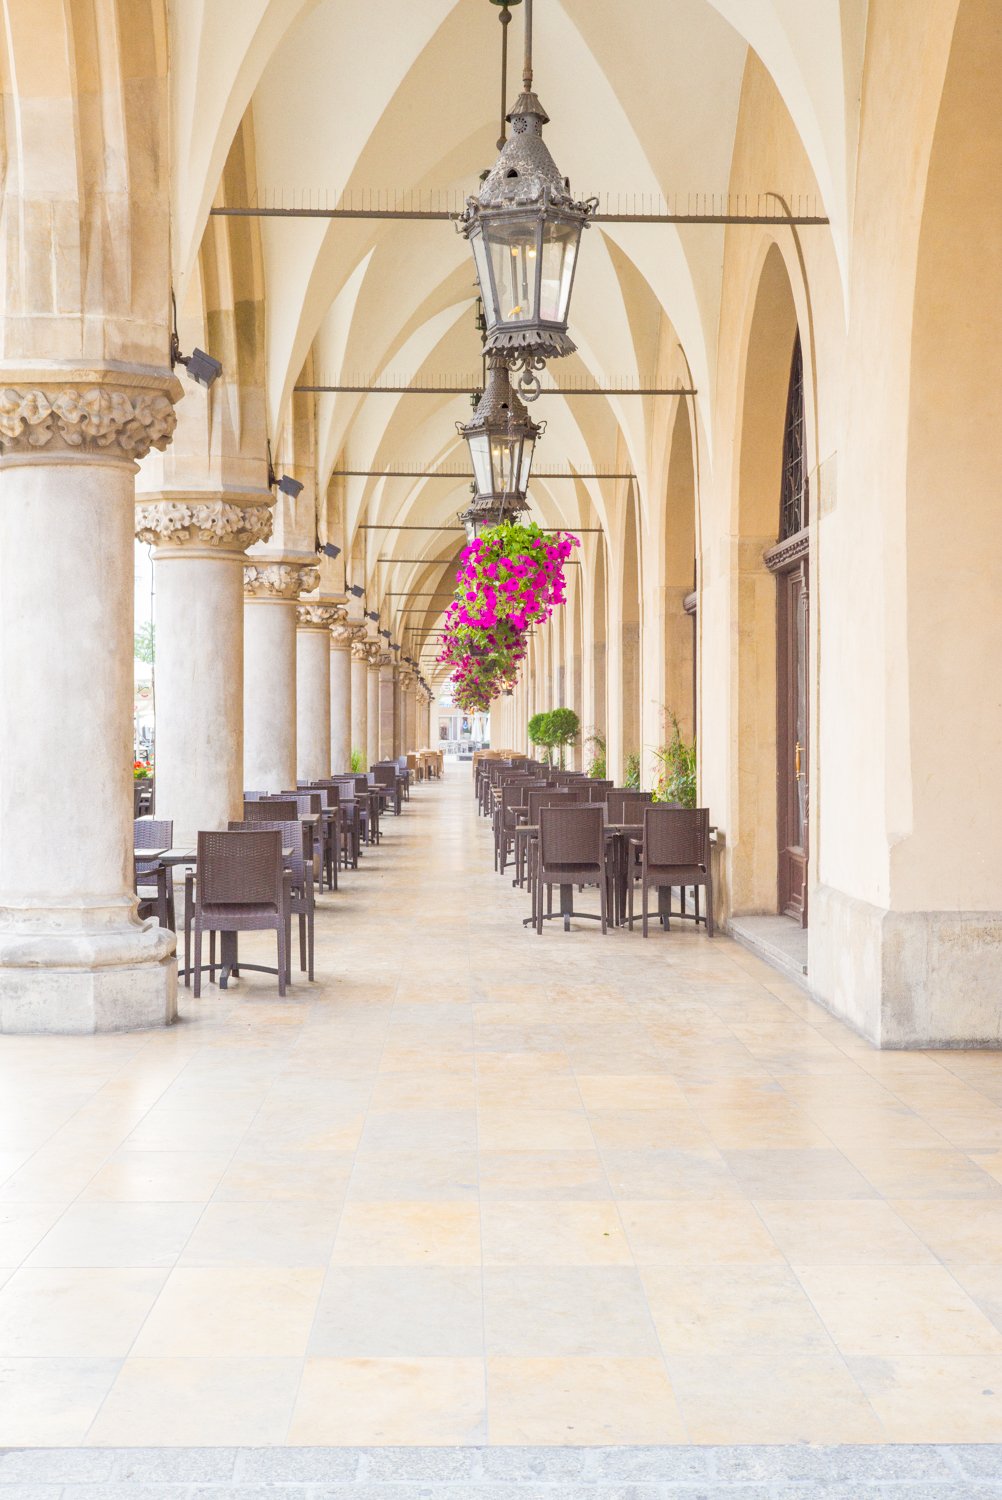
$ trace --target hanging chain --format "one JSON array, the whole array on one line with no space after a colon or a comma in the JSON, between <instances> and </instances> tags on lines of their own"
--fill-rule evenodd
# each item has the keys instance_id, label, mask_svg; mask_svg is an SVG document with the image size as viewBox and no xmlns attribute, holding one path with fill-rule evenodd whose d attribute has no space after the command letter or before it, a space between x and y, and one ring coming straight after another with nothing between
<instances>
[{"instance_id":1,"label":"hanging chain","mask_svg":"<svg viewBox=\"0 0 1002 1500\"><path fill-rule=\"evenodd\" d=\"M501 93L500 124L500 132L496 147L500 151L506 143L507 83L508 29L511 19L511 13L508 5L504 4L500 11L499 18L502 29Z\"/></svg>"}]
</instances>

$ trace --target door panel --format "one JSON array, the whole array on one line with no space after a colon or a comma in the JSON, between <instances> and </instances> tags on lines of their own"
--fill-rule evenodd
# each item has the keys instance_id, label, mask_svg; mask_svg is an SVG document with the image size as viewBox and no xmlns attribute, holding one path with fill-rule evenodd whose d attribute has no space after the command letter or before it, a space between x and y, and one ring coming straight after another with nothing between
<instances>
[{"instance_id":1,"label":"door panel","mask_svg":"<svg viewBox=\"0 0 1002 1500\"><path fill-rule=\"evenodd\" d=\"M778 574L778 643L779 651L777 776L779 910L807 924L807 871L809 804L808 763L809 703L808 650L809 596L807 558L803 559L788 571Z\"/></svg>"}]
</instances>

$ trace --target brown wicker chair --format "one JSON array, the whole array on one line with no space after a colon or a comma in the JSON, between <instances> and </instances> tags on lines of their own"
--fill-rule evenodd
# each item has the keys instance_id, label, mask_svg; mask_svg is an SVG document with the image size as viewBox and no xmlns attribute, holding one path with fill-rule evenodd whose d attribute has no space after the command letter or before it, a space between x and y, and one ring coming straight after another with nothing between
<instances>
[{"instance_id":1,"label":"brown wicker chair","mask_svg":"<svg viewBox=\"0 0 1002 1500\"><path fill-rule=\"evenodd\" d=\"M543 786L528 789L524 818L521 809L515 810L516 826L523 822L532 827L538 827L540 808L553 805L569 805L573 799L569 798L565 790ZM531 846L524 840L515 840L516 874L512 885L524 886L527 872L531 895L534 861L535 841Z\"/></svg>"},{"instance_id":2,"label":"brown wicker chair","mask_svg":"<svg viewBox=\"0 0 1002 1500\"><path fill-rule=\"evenodd\" d=\"M317 817L315 850L320 862L319 889L323 891L325 878L329 889L334 890L338 889L338 852L340 833L337 815L328 799L326 789L314 788L303 790L297 788L296 792L282 792L282 796L296 795L300 815L311 815Z\"/></svg>"},{"instance_id":3,"label":"brown wicker chair","mask_svg":"<svg viewBox=\"0 0 1002 1500\"><path fill-rule=\"evenodd\" d=\"M260 829L274 829L281 834L283 848L290 848L291 854L284 865L291 875L289 909L291 916L298 916L300 960L300 970L306 972L310 982L314 980L315 932L315 885L310 831L306 825L296 820L287 822L229 822L229 831L252 831ZM291 982L291 950L287 955L287 977Z\"/></svg>"},{"instance_id":4,"label":"brown wicker chair","mask_svg":"<svg viewBox=\"0 0 1002 1500\"><path fill-rule=\"evenodd\" d=\"M609 822L617 824L642 823L645 809L652 801L652 792L612 788L607 793L605 800L607 805Z\"/></svg>"},{"instance_id":5,"label":"brown wicker chair","mask_svg":"<svg viewBox=\"0 0 1002 1500\"><path fill-rule=\"evenodd\" d=\"M222 934L221 985L225 985L227 971L238 972L236 936L241 931L275 930L278 953L277 977L280 997L285 995L290 933L290 873L283 868L281 834L275 828L238 831L199 831L197 845L197 879L186 881L185 955L186 982L191 971L189 942L194 929L194 997L201 997L202 941L203 932ZM274 972L257 965L245 965L263 972ZM210 978L214 978L214 966L210 964Z\"/></svg>"},{"instance_id":6,"label":"brown wicker chair","mask_svg":"<svg viewBox=\"0 0 1002 1500\"><path fill-rule=\"evenodd\" d=\"M695 921L700 922L698 887L706 888L706 913L704 918L709 936L714 936L713 895L709 832L709 813L707 809L688 809L657 804L645 808L642 841L630 841L639 854L639 865L635 872L641 886L643 937L648 937L648 889L668 890L669 897L660 914L666 930L670 927L670 889L694 887ZM629 880L628 904L628 923L632 931L634 915L634 877Z\"/></svg>"},{"instance_id":7,"label":"brown wicker chair","mask_svg":"<svg viewBox=\"0 0 1002 1500\"><path fill-rule=\"evenodd\" d=\"M599 918L604 935L608 929L609 884L604 811L602 806L575 804L568 806L541 807L538 852L533 895L536 933L542 935L544 920L556 915L562 917L565 931L569 931L571 916L595 919L595 914L575 912L572 904L574 886L598 885L601 907ZM559 885L561 894L559 913L543 912L543 891L550 893L553 885Z\"/></svg>"},{"instance_id":8,"label":"brown wicker chair","mask_svg":"<svg viewBox=\"0 0 1002 1500\"><path fill-rule=\"evenodd\" d=\"M402 786L398 768L395 762L389 763L377 763L371 768L375 784L384 788L396 816L401 814Z\"/></svg>"},{"instance_id":9,"label":"brown wicker chair","mask_svg":"<svg viewBox=\"0 0 1002 1500\"><path fill-rule=\"evenodd\" d=\"M545 783L530 777L523 777L501 785L499 800L495 809L494 826L495 858L495 869L504 874L509 855L514 846L518 810L526 807L526 800L530 789L544 789Z\"/></svg>"},{"instance_id":10,"label":"brown wicker chair","mask_svg":"<svg viewBox=\"0 0 1002 1500\"><path fill-rule=\"evenodd\" d=\"M147 896L141 900L142 915L156 915L160 925L176 932L176 920L173 881L170 874L157 860L147 861L137 859L135 863L135 886L137 894L142 898L144 892L155 891L155 897ZM173 842L173 820L144 817L134 819L134 849L171 849ZM147 910L152 902L153 910Z\"/></svg>"},{"instance_id":11,"label":"brown wicker chair","mask_svg":"<svg viewBox=\"0 0 1002 1500\"><path fill-rule=\"evenodd\" d=\"M290 821L298 818L298 804L295 797L277 798L268 799L267 794L264 798L252 800L244 799L244 820L249 822L270 821Z\"/></svg>"}]
</instances>

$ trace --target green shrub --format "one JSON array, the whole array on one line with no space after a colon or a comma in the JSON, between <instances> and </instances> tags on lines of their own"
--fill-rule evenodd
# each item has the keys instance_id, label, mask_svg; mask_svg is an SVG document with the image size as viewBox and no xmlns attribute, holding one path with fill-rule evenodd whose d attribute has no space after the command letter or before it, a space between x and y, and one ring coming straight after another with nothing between
<instances>
[{"instance_id":1,"label":"green shrub","mask_svg":"<svg viewBox=\"0 0 1002 1500\"><path fill-rule=\"evenodd\" d=\"M631 752L626 755L624 765L624 788L640 790L641 758L639 752Z\"/></svg>"},{"instance_id":2,"label":"green shrub","mask_svg":"<svg viewBox=\"0 0 1002 1500\"><path fill-rule=\"evenodd\" d=\"M365 752L358 749L351 751L350 764L350 769L353 774L364 774L366 771L366 763L367 757Z\"/></svg>"},{"instance_id":3,"label":"green shrub","mask_svg":"<svg viewBox=\"0 0 1002 1500\"><path fill-rule=\"evenodd\" d=\"M652 798L657 802L676 802L686 808L695 808L697 804L696 741L688 742L683 737L677 716L673 710L668 710L667 719L673 731L668 746L662 746L654 752L659 768Z\"/></svg>"},{"instance_id":4,"label":"green shrub","mask_svg":"<svg viewBox=\"0 0 1002 1500\"><path fill-rule=\"evenodd\" d=\"M591 749L591 757L587 769L587 775L591 778L599 780L606 780L606 768L607 762L605 737L594 730L584 741L584 746Z\"/></svg>"}]
</instances>

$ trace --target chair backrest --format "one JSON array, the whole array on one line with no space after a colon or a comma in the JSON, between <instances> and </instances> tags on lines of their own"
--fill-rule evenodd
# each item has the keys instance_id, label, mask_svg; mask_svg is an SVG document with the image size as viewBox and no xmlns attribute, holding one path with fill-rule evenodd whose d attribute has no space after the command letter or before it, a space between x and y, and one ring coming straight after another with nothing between
<instances>
[{"instance_id":1,"label":"chair backrest","mask_svg":"<svg viewBox=\"0 0 1002 1500\"><path fill-rule=\"evenodd\" d=\"M632 823L639 823L643 821L645 807L651 803L652 793L648 791L609 789L606 798L610 822L627 824Z\"/></svg>"},{"instance_id":2,"label":"chair backrest","mask_svg":"<svg viewBox=\"0 0 1002 1500\"><path fill-rule=\"evenodd\" d=\"M605 799L594 799L591 794L590 784L585 780L575 782L564 785L561 789L565 791L571 799L581 803L587 803L597 800Z\"/></svg>"},{"instance_id":3,"label":"chair backrest","mask_svg":"<svg viewBox=\"0 0 1002 1500\"><path fill-rule=\"evenodd\" d=\"M295 796L286 798L262 799L253 801L245 800L244 807L244 819L251 822L272 821L278 822L298 820L299 808Z\"/></svg>"},{"instance_id":4,"label":"chair backrest","mask_svg":"<svg viewBox=\"0 0 1002 1500\"><path fill-rule=\"evenodd\" d=\"M302 884L305 879L307 867L312 872L312 856L307 856L304 825L297 820L291 821L249 822L230 821L227 828L231 831L277 830L281 835L281 844L283 849L287 848L292 851L287 865L291 870L294 883Z\"/></svg>"},{"instance_id":5,"label":"chair backrest","mask_svg":"<svg viewBox=\"0 0 1002 1500\"><path fill-rule=\"evenodd\" d=\"M528 822L531 826L539 823L540 810L545 807L557 805L563 806L571 804L572 800L563 789L542 788L540 789L529 789L527 793Z\"/></svg>"},{"instance_id":6,"label":"chair backrest","mask_svg":"<svg viewBox=\"0 0 1002 1500\"><path fill-rule=\"evenodd\" d=\"M198 876L197 892L200 906L229 905L268 906L280 910L282 898L282 834L276 829L238 831L199 831L197 838Z\"/></svg>"},{"instance_id":7,"label":"chair backrest","mask_svg":"<svg viewBox=\"0 0 1002 1500\"><path fill-rule=\"evenodd\" d=\"M603 868L605 855L604 810L602 806L574 803L567 806L555 806L543 807L540 812L540 862L543 867L562 866Z\"/></svg>"},{"instance_id":8,"label":"chair backrest","mask_svg":"<svg viewBox=\"0 0 1002 1500\"><path fill-rule=\"evenodd\" d=\"M341 788L336 782L326 782L322 783L314 783L310 790L319 793L322 805L331 808L339 806L341 799Z\"/></svg>"},{"instance_id":9,"label":"chair backrest","mask_svg":"<svg viewBox=\"0 0 1002 1500\"><path fill-rule=\"evenodd\" d=\"M373 768L373 774L376 784L391 787L395 786L397 771L395 764L376 764Z\"/></svg>"},{"instance_id":10,"label":"chair backrest","mask_svg":"<svg viewBox=\"0 0 1002 1500\"><path fill-rule=\"evenodd\" d=\"M644 829L644 852L647 864L651 866L707 866L709 861L709 809L689 809L661 804L654 804L646 808L643 815Z\"/></svg>"},{"instance_id":11,"label":"chair backrest","mask_svg":"<svg viewBox=\"0 0 1002 1500\"><path fill-rule=\"evenodd\" d=\"M268 790L250 790L244 789L243 796L245 801L257 801L262 799L269 795Z\"/></svg>"},{"instance_id":12,"label":"chair backrest","mask_svg":"<svg viewBox=\"0 0 1002 1500\"><path fill-rule=\"evenodd\" d=\"M144 817L134 820L134 849L168 849L172 847L173 839L173 820Z\"/></svg>"},{"instance_id":13,"label":"chair backrest","mask_svg":"<svg viewBox=\"0 0 1002 1500\"><path fill-rule=\"evenodd\" d=\"M310 791L284 792L280 795L282 799L287 799L295 798L299 814L317 814L321 812L325 804L320 791Z\"/></svg>"}]
</instances>

